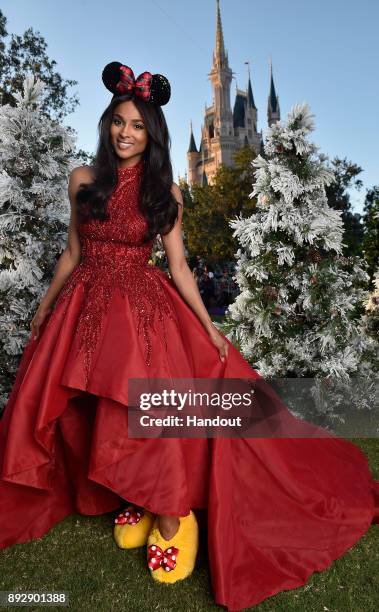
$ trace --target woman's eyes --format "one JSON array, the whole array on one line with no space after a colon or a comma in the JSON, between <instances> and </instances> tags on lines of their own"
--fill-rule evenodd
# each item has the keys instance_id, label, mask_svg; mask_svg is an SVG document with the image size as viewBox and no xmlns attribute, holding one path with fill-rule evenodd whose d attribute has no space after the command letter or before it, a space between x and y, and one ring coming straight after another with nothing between
<instances>
[{"instance_id":1,"label":"woman's eyes","mask_svg":"<svg viewBox=\"0 0 379 612\"><path fill-rule=\"evenodd\" d=\"M136 123L133 125L139 127L137 128L142 128L143 130L144 126L145 125L138 123ZM120 122L122 121L116 118L112 121L116 124L122 123Z\"/></svg>"}]
</instances>

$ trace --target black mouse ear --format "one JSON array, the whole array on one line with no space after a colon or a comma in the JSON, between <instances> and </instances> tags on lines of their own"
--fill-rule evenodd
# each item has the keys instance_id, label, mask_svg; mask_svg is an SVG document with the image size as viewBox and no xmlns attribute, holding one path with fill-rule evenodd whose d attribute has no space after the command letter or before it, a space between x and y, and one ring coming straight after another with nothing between
<instances>
[{"instance_id":1,"label":"black mouse ear","mask_svg":"<svg viewBox=\"0 0 379 612\"><path fill-rule=\"evenodd\" d=\"M116 87L120 80L121 74L121 68L123 67L128 69L133 77L134 79L134 75L132 69L120 63L120 62L115 61L107 64L103 70L102 75L102 80L106 88L115 95L120 95L120 91L117 90Z\"/></svg>"},{"instance_id":2,"label":"black mouse ear","mask_svg":"<svg viewBox=\"0 0 379 612\"><path fill-rule=\"evenodd\" d=\"M160 74L153 74L150 89L150 96L149 101L154 102L161 106L167 104L171 96L171 89L170 84L167 78Z\"/></svg>"},{"instance_id":3,"label":"black mouse ear","mask_svg":"<svg viewBox=\"0 0 379 612\"><path fill-rule=\"evenodd\" d=\"M106 88L111 92L115 94L117 92L116 85L119 80L120 71L121 63L116 61L107 64L103 70L102 75L102 80Z\"/></svg>"}]
</instances>

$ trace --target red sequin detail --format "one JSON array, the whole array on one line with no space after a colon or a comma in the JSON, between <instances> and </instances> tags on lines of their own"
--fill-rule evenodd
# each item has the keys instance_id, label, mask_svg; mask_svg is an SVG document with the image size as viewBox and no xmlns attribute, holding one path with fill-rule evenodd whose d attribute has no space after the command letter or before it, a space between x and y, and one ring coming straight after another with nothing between
<instances>
[{"instance_id":1,"label":"red sequin detail","mask_svg":"<svg viewBox=\"0 0 379 612\"><path fill-rule=\"evenodd\" d=\"M179 326L174 307L162 284L162 271L148 263L151 253L154 240L144 243L143 238L147 223L138 206L140 181L143 169L143 160L136 166L119 170L119 179L118 184L107 205L110 218L105 221L93 220L80 224L78 229L82 250L82 261L74 270L62 288L55 306L68 299L79 282L84 288L84 300L76 332L79 339L79 346L77 354L84 351L85 376L88 384L93 354L97 346L103 327L104 317L115 290L119 290L123 298L127 298L138 322L137 329L144 339L146 365L151 365L152 347L150 336L151 331L156 331L157 318L162 325L164 345L167 351L167 335L165 327L165 318L169 317Z\"/></svg>"}]
</instances>

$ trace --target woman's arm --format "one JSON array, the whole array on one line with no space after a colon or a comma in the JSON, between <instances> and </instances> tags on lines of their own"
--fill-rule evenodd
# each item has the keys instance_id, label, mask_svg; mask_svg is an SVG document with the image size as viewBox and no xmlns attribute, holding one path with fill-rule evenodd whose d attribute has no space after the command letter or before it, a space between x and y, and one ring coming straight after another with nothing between
<instances>
[{"instance_id":1,"label":"woman's arm","mask_svg":"<svg viewBox=\"0 0 379 612\"><path fill-rule=\"evenodd\" d=\"M181 295L194 312L208 333L211 339L220 352L220 356L222 360L227 355L228 345L217 329L214 325L205 307L196 282L186 260L185 255L181 229L183 210L183 200L180 189L174 182L171 190L179 205L178 217L174 226L168 234L161 236L163 245L167 256L170 275L174 283Z\"/></svg>"},{"instance_id":2,"label":"woman's arm","mask_svg":"<svg viewBox=\"0 0 379 612\"><path fill-rule=\"evenodd\" d=\"M50 309L64 284L75 268L79 264L81 257L81 250L77 227L77 216L75 199L79 184L88 180L88 169L85 167L78 167L71 172L68 185L68 191L71 207L70 223L68 233L67 245L57 262L51 283L40 303L41 308Z\"/></svg>"}]
</instances>

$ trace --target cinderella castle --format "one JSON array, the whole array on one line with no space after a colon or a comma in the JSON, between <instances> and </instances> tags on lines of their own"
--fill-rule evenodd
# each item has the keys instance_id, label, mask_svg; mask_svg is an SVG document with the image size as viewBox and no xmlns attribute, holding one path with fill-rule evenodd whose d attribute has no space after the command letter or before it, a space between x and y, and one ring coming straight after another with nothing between
<instances>
[{"instance_id":1,"label":"cinderella castle","mask_svg":"<svg viewBox=\"0 0 379 612\"><path fill-rule=\"evenodd\" d=\"M213 105L205 108L204 121L202 125L199 151L197 148L191 125L189 149L187 153L188 169L187 181L189 185L198 184L203 185L212 184L212 178L220 165L233 166L233 153L243 146L250 145L258 155L263 149L262 131L257 132L257 109L255 105L249 71L247 90L236 89L236 94L233 111L230 104L230 87L233 73L229 65L228 58L224 43L219 0L217 0L216 25L216 42L213 57L213 64L209 76L212 84L213 94ZM275 91L271 63L270 66L270 89L268 98L267 113L269 126L280 119L279 99Z\"/></svg>"}]
</instances>

